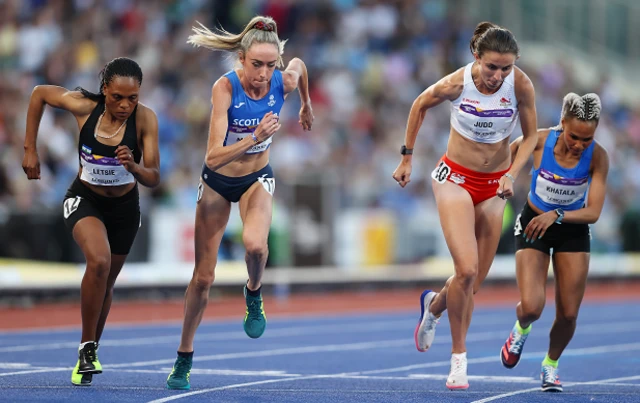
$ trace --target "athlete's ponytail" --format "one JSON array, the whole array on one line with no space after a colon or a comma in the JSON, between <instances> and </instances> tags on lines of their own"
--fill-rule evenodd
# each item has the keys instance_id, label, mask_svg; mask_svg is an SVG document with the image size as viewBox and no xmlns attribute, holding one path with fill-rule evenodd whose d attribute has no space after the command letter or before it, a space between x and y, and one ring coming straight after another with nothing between
<instances>
[{"instance_id":1,"label":"athlete's ponytail","mask_svg":"<svg viewBox=\"0 0 640 403\"><path fill-rule=\"evenodd\" d=\"M187 43L197 46L204 47L213 50L227 51L236 53L240 52L245 54L253 43L269 43L276 46L279 54L276 65L281 68L284 64L282 57L286 40L280 40L278 36L276 22L270 17L260 16L256 16L248 23L240 34L233 34L228 32L222 28L218 29L217 33L210 30L199 22L200 27L192 27L194 34L188 37Z\"/></svg>"}]
</instances>

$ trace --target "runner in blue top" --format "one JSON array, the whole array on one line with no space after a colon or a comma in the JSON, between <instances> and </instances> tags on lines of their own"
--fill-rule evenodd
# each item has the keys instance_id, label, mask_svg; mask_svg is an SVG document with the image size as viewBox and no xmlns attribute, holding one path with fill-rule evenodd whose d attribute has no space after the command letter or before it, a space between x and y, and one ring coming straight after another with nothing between
<instances>
[{"instance_id":1,"label":"runner in blue top","mask_svg":"<svg viewBox=\"0 0 640 403\"><path fill-rule=\"evenodd\" d=\"M528 199L515 224L516 250L516 273L521 299L516 308L517 320L500 354L503 365L508 368L514 368L519 362L525 341L531 329L531 324L541 316L545 302L545 290L549 265L552 257L556 286L556 318L551 329L549 350L543 361L541 374L543 391L563 391L558 375L558 360L574 334L579 308L584 294L589 266L590 246L590 225L598 220L604 203L609 162L606 150L593 139L600 118L601 104L599 97L592 93L581 96L570 92L563 100L561 124L556 128L539 130L539 140L533 154L534 166ZM513 152L519 147L522 138L518 138L511 145Z\"/></svg>"},{"instance_id":2,"label":"runner in blue top","mask_svg":"<svg viewBox=\"0 0 640 403\"><path fill-rule=\"evenodd\" d=\"M269 163L270 146L274 135L280 128L279 113L287 95L298 87L302 106L299 113L299 122L304 130L310 130L314 119L309 95L307 70L303 60L293 58L284 71L275 69L283 66L282 56L285 41L279 40L275 21L268 17L256 16L249 22L241 33L236 35L223 30L215 33L203 26L195 29L188 42L196 46L231 52L237 55L239 66L216 81L212 89L212 110L207 148L198 191L195 226L195 269L185 297L185 312L181 340L175 365L167 380L167 387L171 389L189 389L194 337L207 303L210 287L213 281L219 246L229 218L232 202L238 202L243 225L243 241L246 251L245 257L249 279L244 289L247 307L243 328L250 338L259 338L265 330L266 320L261 293L261 280L268 256L267 240L272 218L272 197L275 186L275 179Z\"/></svg>"}]
</instances>

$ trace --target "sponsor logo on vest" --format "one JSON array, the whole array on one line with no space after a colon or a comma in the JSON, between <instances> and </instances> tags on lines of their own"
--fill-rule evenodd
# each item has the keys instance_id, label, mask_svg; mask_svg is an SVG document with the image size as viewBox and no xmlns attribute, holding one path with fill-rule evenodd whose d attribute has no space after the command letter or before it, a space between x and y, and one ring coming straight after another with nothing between
<instances>
[{"instance_id":1,"label":"sponsor logo on vest","mask_svg":"<svg viewBox=\"0 0 640 403\"><path fill-rule=\"evenodd\" d=\"M475 127L484 128L489 128L493 127L493 122L485 122L479 121L474 124Z\"/></svg>"}]
</instances>

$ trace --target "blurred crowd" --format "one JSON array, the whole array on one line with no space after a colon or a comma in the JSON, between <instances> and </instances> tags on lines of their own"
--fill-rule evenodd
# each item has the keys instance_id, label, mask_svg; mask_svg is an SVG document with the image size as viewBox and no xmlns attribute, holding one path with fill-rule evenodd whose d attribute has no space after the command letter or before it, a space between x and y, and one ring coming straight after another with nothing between
<instances>
[{"instance_id":1,"label":"blurred crowd","mask_svg":"<svg viewBox=\"0 0 640 403\"><path fill-rule=\"evenodd\" d=\"M60 208L66 188L78 170L77 123L69 113L46 108L38 140L43 179L29 183L21 167L27 107L32 88L39 84L55 84L71 89L81 86L91 91L98 91L98 74L106 62L118 56L129 56L141 65L144 75L140 100L156 111L159 121L162 186L144 193L143 207L163 205L192 209L207 138L212 83L234 65L227 55L193 47L185 43L196 20L211 28L221 26L231 32L239 32L254 14L270 15L277 21L280 38L288 40L285 47L285 64L295 56L304 60L309 70L311 96L316 119L311 133L302 131L298 124L299 95L290 96L282 112L283 128L276 135L270 160L280 182L293 181L302 173L333 176L338 181L339 207L379 207L391 209L406 217L435 211L429 175L439 157L445 152L449 129L449 104L444 104L428 112L417 141L411 185L402 190L390 176L398 163L408 113L415 97L436 80L473 60L467 45L477 22L472 16L461 15L455 1L264 0L209 1L205 0L80 0L58 1L32 0L0 0L0 204L14 212ZM597 92L603 100L603 115L595 138L608 149L611 159L607 201L597 231L601 250L615 250L620 247L620 224L640 200L640 108L623 104L605 76L590 88L579 87L573 79L572 60L551 60L540 70L517 62L535 84L539 127L548 127L558 123L563 96L568 92ZM529 184L527 175L521 175L513 208L519 210L525 199Z\"/></svg>"}]
</instances>

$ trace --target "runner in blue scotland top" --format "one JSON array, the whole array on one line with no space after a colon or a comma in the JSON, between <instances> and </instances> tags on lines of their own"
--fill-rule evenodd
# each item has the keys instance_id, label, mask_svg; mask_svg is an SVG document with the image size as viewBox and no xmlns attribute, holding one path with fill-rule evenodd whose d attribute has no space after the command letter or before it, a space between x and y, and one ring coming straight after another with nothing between
<instances>
[{"instance_id":1,"label":"runner in blue scotland top","mask_svg":"<svg viewBox=\"0 0 640 403\"><path fill-rule=\"evenodd\" d=\"M609 165L607 151L593 139L600 118L601 106L599 97L593 93L580 96L571 92L564 97L561 122L557 128L539 130L539 140L533 154L534 160L530 189L527 200L520 215L516 219L514 233L516 241L516 273L521 299L516 308L517 320L501 351L500 357L505 368L513 368L519 363L525 342L531 330L531 324L539 318L545 305L545 292L549 265L552 258L556 284L556 317L551 329L548 353L542 362L541 377L543 391L563 391L558 374L558 359L574 335L579 308L585 291L589 266L590 244L590 225L598 220L604 203ZM521 138L517 138L511 145L514 151L520 146Z\"/></svg>"},{"instance_id":2,"label":"runner in blue scotland top","mask_svg":"<svg viewBox=\"0 0 640 403\"><path fill-rule=\"evenodd\" d=\"M275 188L275 178L269 162L269 154L274 134L280 129L279 114L287 95L298 88L301 100L299 122L304 130L311 130L313 115L309 95L307 69L303 61L294 57L283 72L275 68L283 66L282 56L285 42L279 39L275 21L268 17L257 16L252 19L239 35L222 30L216 34L202 25L189 38L189 43L211 49L231 52L237 56L239 66L221 77L212 87L212 110L207 148L197 195L195 230L195 268L185 296L185 311L181 339L175 363L166 383L169 389L189 389L194 346L194 337L208 301L209 290L213 282L219 246L230 215L231 203L237 202L243 224L242 240L246 250L245 259L247 265L248 281L244 288L246 307L244 330L250 338L259 338L266 328L266 319L261 292L261 280L268 256L267 240L272 218L272 198Z\"/></svg>"}]
</instances>

